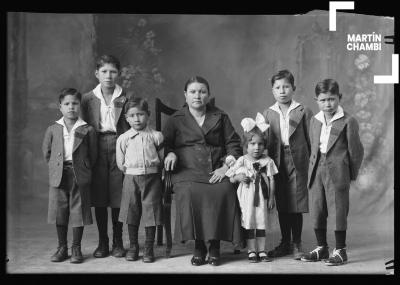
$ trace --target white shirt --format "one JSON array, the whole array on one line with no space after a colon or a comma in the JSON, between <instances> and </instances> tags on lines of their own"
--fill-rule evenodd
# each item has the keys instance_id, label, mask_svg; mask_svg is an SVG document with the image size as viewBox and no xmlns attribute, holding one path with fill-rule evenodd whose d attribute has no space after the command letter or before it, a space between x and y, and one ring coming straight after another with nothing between
<instances>
[{"instance_id":1,"label":"white shirt","mask_svg":"<svg viewBox=\"0 0 400 285\"><path fill-rule=\"evenodd\" d=\"M280 124L281 140L284 145L289 145L289 123L290 119L289 112L301 105L299 103L292 99L292 101L287 111L286 116L284 115L279 106L278 102L277 102L269 108L279 113L280 118Z\"/></svg>"},{"instance_id":2,"label":"white shirt","mask_svg":"<svg viewBox=\"0 0 400 285\"><path fill-rule=\"evenodd\" d=\"M95 96L99 98L101 102L100 113L100 132L105 132L109 131L116 132L115 111L114 105L113 101L122 94L122 88L118 85L116 83L114 90L111 100L109 105L107 105L102 94L101 87L99 83L94 90L93 88L93 94L94 92Z\"/></svg>"},{"instance_id":3,"label":"white shirt","mask_svg":"<svg viewBox=\"0 0 400 285\"><path fill-rule=\"evenodd\" d=\"M80 126L88 124L80 118L76 121L70 132L68 132L68 130L65 124L63 117L57 121L55 122L63 126L64 147L64 161L72 161L72 153L74 141L74 138L75 130Z\"/></svg>"},{"instance_id":4,"label":"white shirt","mask_svg":"<svg viewBox=\"0 0 400 285\"><path fill-rule=\"evenodd\" d=\"M328 143L331 129L332 125L332 122L343 117L344 115L343 108L339 105L338 108L336 112L329 122L327 123L326 124L325 117L323 111L321 111L315 115L315 118L321 122L322 124L320 138L320 143L319 147L321 153L326 153Z\"/></svg>"}]
</instances>

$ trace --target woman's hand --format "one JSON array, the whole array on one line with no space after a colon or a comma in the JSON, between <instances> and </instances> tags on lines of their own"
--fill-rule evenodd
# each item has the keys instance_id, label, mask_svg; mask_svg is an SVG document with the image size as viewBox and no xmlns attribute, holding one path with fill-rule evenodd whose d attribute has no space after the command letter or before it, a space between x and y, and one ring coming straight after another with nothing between
<instances>
[{"instance_id":1,"label":"woman's hand","mask_svg":"<svg viewBox=\"0 0 400 285\"><path fill-rule=\"evenodd\" d=\"M169 152L167 156L165 157L164 162L164 167L166 171L173 171L175 169L177 161L177 157L173 152Z\"/></svg>"},{"instance_id":2,"label":"woman's hand","mask_svg":"<svg viewBox=\"0 0 400 285\"><path fill-rule=\"evenodd\" d=\"M246 184L249 184L251 180L250 177L249 177L242 173L235 175L235 180L238 182L242 182Z\"/></svg>"},{"instance_id":3,"label":"woman's hand","mask_svg":"<svg viewBox=\"0 0 400 285\"><path fill-rule=\"evenodd\" d=\"M224 164L223 166L211 172L212 176L209 181L210 183L214 183L221 182L222 180L225 176L225 174L228 169L228 167Z\"/></svg>"}]
</instances>

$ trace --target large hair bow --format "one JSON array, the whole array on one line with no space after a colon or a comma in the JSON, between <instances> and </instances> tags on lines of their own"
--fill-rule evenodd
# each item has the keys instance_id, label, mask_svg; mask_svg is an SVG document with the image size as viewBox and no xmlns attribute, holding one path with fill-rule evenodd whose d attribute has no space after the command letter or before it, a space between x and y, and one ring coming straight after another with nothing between
<instances>
[{"instance_id":1,"label":"large hair bow","mask_svg":"<svg viewBox=\"0 0 400 285\"><path fill-rule=\"evenodd\" d=\"M246 133L247 132L251 131L256 126L262 131L260 132L264 132L271 126L265 122L265 119L263 115L259 113L257 113L256 118L254 121L252 118L245 118L241 121L241 125Z\"/></svg>"}]
</instances>

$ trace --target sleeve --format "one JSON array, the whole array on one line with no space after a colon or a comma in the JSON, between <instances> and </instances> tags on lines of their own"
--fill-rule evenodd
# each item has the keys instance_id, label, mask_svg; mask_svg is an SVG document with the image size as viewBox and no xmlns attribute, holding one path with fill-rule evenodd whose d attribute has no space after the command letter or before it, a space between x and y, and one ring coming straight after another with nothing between
<instances>
[{"instance_id":1,"label":"sleeve","mask_svg":"<svg viewBox=\"0 0 400 285\"><path fill-rule=\"evenodd\" d=\"M42 145L42 148L43 156L47 164L49 162L51 154L51 148L53 136L52 134L51 127L48 127L45 133Z\"/></svg>"},{"instance_id":2,"label":"sleeve","mask_svg":"<svg viewBox=\"0 0 400 285\"><path fill-rule=\"evenodd\" d=\"M82 98L81 107L81 117L84 121L88 122L88 111L87 96L85 93Z\"/></svg>"},{"instance_id":3,"label":"sleeve","mask_svg":"<svg viewBox=\"0 0 400 285\"><path fill-rule=\"evenodd\" d=\"M224 139L225 143L226 155L221 158L222 162L226 162L226 160L230 155L236 158L240 157L243 153L241 145L241 140L239 136L235 131L233 126L229 118L225 113L222 118L223 122L223 131Z\"/></svg>"},{"instance_id":4,"label":"sleeve","mask_svg":"<svg viewBox=\"0 0 400 285\"><path fill-rule=\"evenodd\" d=\"M278 173L278 170L273 160L274 159L270 159L267 165L267 176L271 177L272 176L273 176Z\"/></svg>"},{"instance_id":5,"label":"sleeve","mask_svg":"<svg viewBox=\"0 0 400 285\"><path fill-rule=\"evenodd\" d=\"M164 145L164 137L162 133L157 131L155 134L154 139L155 139L155 143L158 155L158 156L159 157L161 164L164 159L164 150L165 152Z\"/></svg>"},{"instance_id":6,"label":"sleeve","mask_svg":"<svg viewBox=\"0 0 400 285\"><path fill-rule=\"evenodd\" d=\"M233 177L236 173L236 172L239 168L243 166L243 157L240 157L227 171L225 174L225 176L229 177Z\"/></svg>"},{"instance_id":7,"label":"sleeve","mask_svg":"<svg viewBox=\"0 0 400 285\"><path fill-rule=\"evenodd\" d=\"M363 159L364 153L364 149L360 139L359 132L359 127L358 123L355 118L351 117L348 123L346 132L348 144L348 150L350 162L350 172L351 170L350 176L351 180L356 180Z\"/></svg>"},{"instance_id":8,"label":"sleeve","mask_svg":"<svg viewBox=\"0 0 400 285\"><path fill-rule=\"evenodd\" d=\"M93 127L90 127L89 130L88 134L89 144L89 151L91 167L92 167L95 165L97 158L98 151L97 138L97 134Z\"/></svg>"},{"instance_id":9,"label":"sleeve","mask_svg":"<svg viewBox=\"0 0 400 285\"><path fill-rule=\"evenodd\" d=\"M312 116L313 118L313 113L310 109L306 108L305 109L305 115L304 126L305 136L307 144L307 147L310 154L311 154L311 149L310 132L310 123Z\"/></svg>"},{"instance_id":10,"label":"sleeve","mask_svg":"<svg viewBox=\"0 0 400 285\"><path fill-rule=\"evenodd\" d=\"M117 138L116 147L116 162L119 169L124 172L125 155L126 149L126 143L125 136L121 135Z\"/></svg>"},{"instance_id":11,"label":"sleeve","mask_svg":"<svg viewBox=\"0 0 400 285\"><path fill-rule=\"evenodd\" d=\"M164 151L165 155L166 155L171 152L174 152L175 148L175 137L176 133L174 121L174 117L169 117L162 131L164 146Z\"/></svg>"}]
</instances>

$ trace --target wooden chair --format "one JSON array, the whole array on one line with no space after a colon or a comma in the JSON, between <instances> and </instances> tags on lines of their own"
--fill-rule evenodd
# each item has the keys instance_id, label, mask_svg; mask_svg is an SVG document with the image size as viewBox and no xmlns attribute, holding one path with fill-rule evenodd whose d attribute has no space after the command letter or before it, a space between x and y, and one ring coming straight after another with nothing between
<instances>
[{"instance_id":1,"label":"wooden chair","mask_svg":"<svg viewBox=\"0 0 400 285\"><path fill-rule=\"evenodd\" d=\"M171 253L172 245L171 220L171 207L172 191L171 174L165 170L162 193L163 191L163 205L164 225L166 240L166 257L169 258ZM165 114L169 116L176 112L177 110L166 105L157 97L155 101L156 130L161 132L161 122L162 114ZM157 245L163 245L163 226L157 226ZM209 104L215 107L215 98L211 98Z\"/></svg>"}]
</instances>

